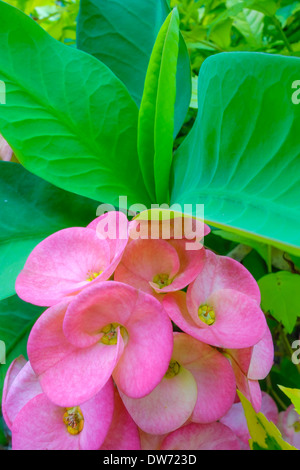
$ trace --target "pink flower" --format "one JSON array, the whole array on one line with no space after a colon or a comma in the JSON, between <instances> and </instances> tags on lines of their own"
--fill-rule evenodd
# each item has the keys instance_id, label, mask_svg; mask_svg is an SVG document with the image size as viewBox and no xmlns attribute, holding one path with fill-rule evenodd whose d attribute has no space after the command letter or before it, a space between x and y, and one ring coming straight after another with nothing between
<instances>
[{"instance_id":1,"label":"pink flower","mask_svg":"<svg viewBox=\"0 0 300 470\"><path fill-rule=\"evenodd\" d=\"M130 242L125 249L121 262L118 266L115 273L115 280L125 283L142 290L157 297L162 294L175 291L182 289L194 280L203 267L204 252L203 248L197 251L188 251L186 248L186 241L173 239L167 240L147 240L139 239Z\"/></svg>"},{"instance_id":2,"label":"pink flower","mask_svg":"<svg viewBox=\"0 0 300 470\"><path fill-rule=\"evenodd\" d=\"M164 307L173 322L185 332L199 340L214 346L224 348L244 348L253 346L264 336L266 329L266 321L264 315L259 306L260 296L259 289L256 282L249 272L239 263L229 258L215 255L210 251L205 250L205 259L203 268L195 280L189 287L187 293L179 292L167 294L163 300Z\"/></svg>"},{"instance_id":3,"label":"pink flower","mask_svg":"<svg viewBox=\"0 0 300 470\"><path fill-rule=\"evenodd\" d=\"M114 404L114 393L112 380L108 381L101 391L88 401L79 406L61 407L53 404L41 390L37 377L31 367L30 363L25 363L24 359L20 358L13 362L7 374L5 382L5 391L2 404L5 419L12 432L12 450L96 450L103 444L112 420Z\"/></svg>"},{"instance_id":4,"label":"pink flower","mask_svg":"<svg viewBox=\"0 0 300 470\"><path fill-rule=\"evenodd\" d=\"M282 434L283 439L287 441L291 445L300 450L300 416L296 411L292 403L286 410L279 413L278 427Z\"/></svg>"},{"instance_id":5,"label":"pink flower","mask_svg":"<svg viewBox=\"0 0 300 470\"><path fill-rule=\"evenodd\" d=\"M236 435L240 441L241 448L244 450L250 450L249 442L250 436L247 423L242 404L241 401L233 404L231 408L226 415L222 417L220 421L231 429ZM276 404L272 398L267 394L263 392L262 397L262 402L260 411L265 415L268 420L273 422L276 426L278 419L278 410Z\"/></svg>"},{"instance_id":6,"label":"pink flower","mask_svg":"<svg viewBox=\"0 0 300 470\"><path fill-rule=\"evenodd\" d=\"M256 412L259 412L261 406L262 396L259 383L258 381L264 379L269 373L273 365L274 353L274 347L272 337L269 328L266 326L266 332L262 339L253 347L244 349L230 349L226 351L229 356L235 374L237 385L237 387L251 403Z\"/></svg>"},{"instance_id":7,"label":"pink flower","mask_svg":"<svg viewBox=\"0 0 300 470\"><path fill-rule=\"evenodd\" d=\"M160 303L152 297L129 286L117 282L107 281L90 287L79 294L71 301L65 301L49 309L38 319L31 332L28 342L28 354L33 368L39 377L42 388L52 402L62 406L86 401L100 391L112 374L118 388L129 396L139 398L151 392L161 380L168 368L173 345L172 325Z\"/></svg>"},{"instance_id":8,"label":"pink flower","mask_svg":"<svg viewBox=\"0 0 300 470\"><path fill-rule=\"evenodd\" d=\"M239 442L237 438L230 428L219 422L216 422L208 424L200 424L192 423L185 425L169 434L164 436L158 436L141 433L141 437L142 449L153 450L240 450Z\"/></svg>"},{"instance_id":9,"label":"pink flower","mask_svg":"<svg viewBox=\"0 0 300 470\"><path fill-rule=\"evenodd\" d=\"M35 305L46 306L52 306L59 302L65 297L72 296L89 286L109 279L120 260L128 240L128 222L126 216L119 212L111 212L102 216L91 223L87 228L77 227L65 229L55 233L44 240L36 246L28 258L23 269L16 280L16 291L20 298ZM111 227L117 227L116 238L110 238L106 235L114 236ZM107 233L104 229L106 224L110 228Z\"/></svg>"},{"instance_id":10,"label":"pink flower","mask_svg":"<svg viewBox=\"0 0 300 470\"><path fill-rule=\"evenodd\" d=\"M137 426L127 411L122 401L116 388L114 389L115 394L114 411L112 422L105 440L100 449L101 450L140 450L141 448L139 433Z\"/></svg>"},{"instance_id":11,"label":"pink flower","mask_svg":"<svg viewBox=\"0 0 300 470\"><path fill-rule=\"evenodd\" d=\"M0 135L0 160L6 161L10 161L12 157L13 153L13 151L9 145L3 137L3 136Z\"/></svg>"},{"instance_id":12,"label":"pink flower","mask_svg":"<svg viewBox=\"0 0 300 470\"><path fill-rule=\"evenodd\" d=\"M130 398L121 392L121 397L128 411L136 423L144 432L158 435L168 433L180 427L190 418L193 422L206 423L216 421L228 411L234 402L236 392L235 377L229 361L215 349L190 337L183 333L174 333L174 349L168 370L159 385L148 395L139 399Z\"/></svg>"}]
</instances>

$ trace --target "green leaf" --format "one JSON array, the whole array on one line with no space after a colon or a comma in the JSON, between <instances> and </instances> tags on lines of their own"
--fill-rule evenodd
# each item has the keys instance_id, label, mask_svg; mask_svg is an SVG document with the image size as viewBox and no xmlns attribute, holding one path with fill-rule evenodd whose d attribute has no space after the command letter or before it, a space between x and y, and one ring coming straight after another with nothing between
<instances>
[{"instance_id":1,"label":"green leaf","mask_svg":"<svg viewBox=\"0 0 300 470\"><path fill-rule=\"evenodd\" d=\"M292 332L296 323L298 315L300 317L300 298L298 294L300 290L300 275L284 271L280 271L262 277L258 282L260 288L262 300L261 301L261 307L265 312L269 312L275 319L283 324L289 334Z\"/></svg>"},{"instance_id":2,"label":"green leaf","mask_svg":"<svg viewBox=\"0 0 300 470\"><path fill-rule=\"evenodd\" d=\"M145 1L127 0L116 0L112 1L102 0L81 0L77 31L77 44L78 48L88 52L107 65L124 83L138 106L141 102L146 74L151 52L160 29L170 11L169 3L164 0L149 0ZM180 92L176 95L174 137L178 133L184 121L189 105L191 93L191 75L189 57L184 40L180 34L179 54L177 76L177 88Z\"/></svg>"},{"instance_id":3,"label":"green leaf","mask_svg":"<svg viewBox=\"0 0 300 470\"><path fill-rule=\"evenodd\" d=\"M245 398L241 392L237 391L237 392L242 403L251 439L248 441L252 450L298 450L283 440L280 432L275 425L271 422L261 413L256 413L253 408L250 402Z\"/></svg>"},{"instance_id":4,"label":"green leaf","mask_svg":"<svg viewBox=\"0 0 300 470\"><path fill-rule=\"evenodd\" d=\"M247 238L237 234L238 233L232 233L221 230L214 230L213 232L214 234L223 238L237 243L246 245L251 247L257 251L263 259L267 262L268 258L268 249L267 245L265 245L254 240L250 238Z\"/></svg>"},{"instance_id":5,"label":"green leaf","mask_svg":"<svg viewBox=\"0 0 300 470\"><path fill-rule=\"evenodd\" d=\"M0 162L0 267L0 299L13 295L15 291L15 280L31 251L38 243L51 234L61 229L73 226L85 226L96 217L97 202L66 192L31 174L19 164L7 162Z\"/></svg>"},{"instance_id":6,"label":"green leaf","mask_svg":"<svg viewBox=\"0 0 300 470\"><path fill-rule=\"evenodd\" d=\"M300 181L299 134L300 106L292 103L292 96L295 91L291 86L300 73L300 62L298 58L274 56L264 53L232 53L218 54L207 59L201 68L199 77L198 106L198 113L196 121L189 135L176 152L173 162L171 203L190 204L198 204L205 204L205 219L209 224L263 243L276 246L280 249L299 256L300 250Z\"/></svg>"},{"instance_id":7,"label":"green leaf","mask_svg":"<svg viewBox=\"0 0 300 470\"><path fill-rule=\"evenodd\" d=\"M289 388L279 385L277 386L289 397L293 404L298 414L300 415L300 391L299 389L295 389Z\"/></svg>"},{"instance_id":8,"label":"green leaf","mask_svg":"<svg viewBox=\"0 0 300 470\"><path fill-rule=\"evenodd\" d=\"M168 16L159 33L152 52L145 81L144 91L139 114L138 137L138 150L142 172L146 186L153 199L161 204L169 201L169 177L173 154L174 107L176 94L176 76L179 35L179 17L178 10L174 9ZM150 192L155 188L155 195Z\"/></svg>"},{"instance_id":9,"label":"green leaf","mask_svg":"<svg viewBox=\"0 0 300 470\"><path fill-rule=\"evenodd\" d=\"M0 1L0 80L5 81L7 94L6 105L0 106L0 131L12 147L19 160L29 171L66 190L101 201L117 205L119 195L127 195L130 202L150 203L142 181L136 147L138 109L125 87L107 67L91 56L61 43L52 38L31 19L18 10Z\"/></svg>"},{"instance_id":10,"label":"green leaf","mask_svg":"<svg viewBox=\"0 0 300 470\"><path fill-rule=\"evenodd\" d=\"M41 314L43 312L43 308L31 305L19 299L17 295L16 295L0 301L0 340L5 342L6 348L6 364L0 365L0 398L2 393L3 384L6 372L11 362L20 355L26 356L27 339L31 329L36 320Z\"/></svg>"}]
</instances>

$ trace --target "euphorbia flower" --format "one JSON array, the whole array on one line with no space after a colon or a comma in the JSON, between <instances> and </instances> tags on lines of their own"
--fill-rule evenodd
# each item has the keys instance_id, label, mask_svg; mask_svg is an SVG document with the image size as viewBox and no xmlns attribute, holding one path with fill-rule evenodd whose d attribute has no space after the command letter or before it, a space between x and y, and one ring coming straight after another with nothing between
<instances>
[{"instance_id":1,"label":"euphorbia flower","mask_svg":"<svg viewBox=\"0 0 300 470\"><path fill-rule=\"evenodd\" d=\"M199 340L214 346L224 348L246 348L254 345L264 336L266 329L266 321L264 315L259 306L260 294L256 281L244 267L232 259L215 255L211 251L205 250L205 265L195 280L189 287L187 293L177 292L168 294L164 297L163 302L165 309L174 323L184 331Z\"/></svg>"},{"instance_id":2,"label":"euphorbia flower","mask_svg":"<svg viewBox=\"0 0 300 470\"><path fill-rule=\"evenodd\" d=\"M0 160L6 161L10 161L12 157L13 153L13 151L7 142L3 137L4 136L0 135Z\"/></svg>"},{"instance_id":3,"label":"euphorbia flower","mask_svg":"<svg viewBox=\"0 0 300 470\"><path fill-rule=\"evenodd\" d=\"M116 388L115 387L114 393L115 391L114 412L112 422L104 442L99 450L141 450L139 431L137 426L127 411Z\"/></svg>"},{"instance_id":4,"label":"euphorbia flower","mask_svg":"<svg viewBox=\"0 0 300 470\"><path fill-rule=\"evenodd\" d=\"M127 409L137 424L144 432L157 435L168 433L180 427L190 418L193 422L208 423L220 419L230 408L233 404L236 392L235 377L229 361L219 352L215 349L190 337L183 333L174 333L174 349L168 370L160 383L149 395L139 399L132 399L121 393L122 399Z\"/></svg>"},{"instance_id":5,"label":"euphorbia flower","mask_svg":"<svg viewBox=\"0 0 300 470\"><path fill-rule=\"evenodd\" d=\"M114 405L114 392L112 380L108 381L101 391L88 401L79 406L61 407L53 404L41 390L38 379L29 362L20 369L20 361L23 365L25 361L21 359L14 362L10 368L6 377L5 393L3 397L2 407L6 422L12 432L12 450L96 450L103 444L112 420Z\"/></svg>"},{"instance_id":6,"label":"euphorbia flower","mask_svg":"<svg viewBox=\"0 0 300 470\"><path fill-rule=\"evenodd\" d=\"M126 283L155 296L182 289L192 282L203 268L204 252L203 248L197 251L188 251L185 246L186 240L148 240L138 239L130 242L125 249L122 259L115 272L115 280Z\"/></svg>"},{"instance_id":7,"label":"euphorbia flower","mask_svg":"<svg viewBox=\"0 0 300 470\"><path fill-rule=\"evenodd\" d=\"M239 442L236 436L231 430L230 428L219 422L215 422L208 424L202 424L190 423L185 425L162 438L158 436L141 433L141 437L142 449L153 450L236 450L240 450Z\"/></svg>"},{"instance_id":8,"label":"euphorbia flower","mask_svg":"<svg viewBox=\"0 0 300 470\"><path fill-rule=\"evenodd\" d=\"M78 227L65 229L55 233L38 244L29 256L22 271L19 275L16 282L16 291L20 298L31 303L42 306L51 306L59 302L65 297L74 295L90 285L105 281L110 278L120 260L128 239L128 222L125 215L119 212L106 214L86 228ZM119 224L122 220L123 234L124 239L116 239L107 238L101 229L103 220L108 222L115 221ZM124 232L124 223L127 228Z\"/></svg>"},{"instance_id":9,"label":"euphorbia flower","mask_svg":"<svg viewBox=\"0 0 300 470\"><path fill-rule=\"evenodd\" d=\"M279 413L278 427L282 434L283 439L287 441L291 445L300 450L300 416L296 411L292 403L286 410Z\"/></svg>"},{"instance_id":10,"label":"euphorbia flower","mask_svg":"<svg viewBox=\"0 0 300 470\"><path fill-rule=\"evenodd\" d=\"M249 442L250 436L246 419L243 408L241 401L233 404L231 408L226 415L221 418L220 422L224 424L230 428L236 435L240 441L241 449L246 450L250 450ZM261 409L260 410L268 420L273 422L276 426L278 419L278 410L275 402L267 393L263 392L262 397Z\"/></svg>"},{"instance_id":11,"label":"euphorbia flower","mask_svg":"<svg viewBox=\"0 0 300 470\"><path fill-rule=\"evenodd\" d=\"M31 332L28 343L28 354L33 368L39 377L42 388L49 398L58 405L67 406L86 401L99 392L112 374L118 388L131 397L139 398L151 392L161 380L168 368L173 344L172 325L162 306L155 298L124 284L111 281L88 287L71 301L65 301L49 309L38 319Z\"/></svg>"},{"instance_id":12,"label":"euphorbia flower","mask_svg":"<svg viewBox=\"0 0 300 470\"><path fill-rule=\"evenodd\" d=\"M236 377L237 387L251 403L257 413L261 407L262 396L259 383L258 381L264 379L269 373L273 365L274 353L274 347L271 333L268 327L266 327L266 332L262 339L253 347L244 349L232 349L226 350L226 353L229 357Z\"/></svg>"}]
</instances>

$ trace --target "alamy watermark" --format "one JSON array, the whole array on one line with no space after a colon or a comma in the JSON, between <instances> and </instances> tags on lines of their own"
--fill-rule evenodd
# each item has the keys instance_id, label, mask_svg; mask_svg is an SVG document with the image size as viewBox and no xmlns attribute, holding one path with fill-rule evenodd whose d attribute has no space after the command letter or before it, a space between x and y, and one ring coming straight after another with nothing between
<instances>
[{"instance_id":1,"label":"alamy watermark","mask_svg":"<svg viewBox=\"0 0 300 470\"><path fill-rule=\"evenodd\" d=\"M6 362L6 346L4 342L5 341L0 340L0 364L5 364Z\"/></svg>"},{"instance_id":2,"label":"alamy watermark","mask_svg":"<svg viewBox=\"0 0 300 470\"><path fill-rule=\"evenodd\" d=\"M182 205L178 204L174 204L170 206L167 204L152 204L149 210L144 204L136 203L128 207L126 196L120 196L118 210L126 215L126 217L132 217L133 219L130 225L129 235L131 239L184 239L186 242L185 246L187 250L198 250L202 248L202 242L205 234L204 213L204 204L186 204ZM117 239L124 239L128 238L127 218L121 219L112 217L108 220L104 219L98 223L97 230L98 235L102 238ZM98 217L107 212L112 212L117 211L115 207L109 204L100 204L97 209L97 215Z\"/></svg>"},{"instance_id":3,"label":"alamy watermark","mask_svg":"<svg viewBox=\"0 0 300 470\"><path fill-rule=\"evenodd\" d=\"M300 364L300 338L299 340L295 340L292 344L292 349L295 349L295 351L292 355L291 359L293 363L293 364L298 365Z\"/></svg>"},{"instance_id":4,"label":"alamy watermark","mask_svg":"<svg viewBox=\"0 0 300 470\"><path fill-rule=\"evenodd\" d=\"M4 82L0 80L0 105L2 104L6 104L6 87L5 82Z\"/></svg>"}]
</instances>

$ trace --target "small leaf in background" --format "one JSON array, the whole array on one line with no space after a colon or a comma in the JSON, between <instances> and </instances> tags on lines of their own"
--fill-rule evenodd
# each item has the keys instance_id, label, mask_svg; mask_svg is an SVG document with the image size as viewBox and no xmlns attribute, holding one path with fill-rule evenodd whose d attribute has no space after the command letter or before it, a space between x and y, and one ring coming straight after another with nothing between
<instances>
[{"instance_id":1,"label":"small leaf in background","mask_svg":"<svg viewBox=\"0 0 300 470\"><path fill-rule=\"evenodd\" d=\"M298 294L300 290L300 275L291 273L284 271L280 271L262 277L258 282L261 293L261 306L264 312L269 312L277 321L282 323L288 333L292 333L297 320L297 317L300 316L300 297Z\"/></svg>"},{"instance_id":2,"label":"small leaf in background","mask_svg":"<svg viewBox=\"0 0 300 470\"><path fill-rule=\"evenodd\" d=\"M169 202L169 178L172 161L173 151L174 109L176 94L176 77L179 37L179 19L178 10L174 9L168 16L159 33L151 55L147 72L139 114L138 135L138 149L140 164L146 187L153 200L160 204Z\"/></svg>"},{"instance_id":3,"label":"small leaf in background","mask_svg":"<svg viewBox=\"0 0 300 470\"><path fill-rule=\"evenodd\" d=\"M251 438L249 442L251 450L298 450L283 440L280 432L275 425L266 418L261 412L257 413L254 410L250 402L245 398L241 392L237 391L239 397L242 403L247 422L248 428Z\"/></svg>"},{"instance_id":4,"label":"small leaf in background","mask_svg":"<svg viewBox=\"0 0 300 470\"><path fill-rule=\"evenodd\" d=\"M26 358L27 342L30 331L33 325L44 309L40 307L34 306L21 300L17 295L15 295L0 301L0 340L4 342L6 347L6 363L0 365L0 400L1 402L2 389L6 372L11 362L20 355L24 355Z\"/></svg>"},{"instance_id":5,"label":"small leaf in background","mask_svg":"<svg viewBox=\"0 0 300 470\"><path fill-rule=\"evenodd\" d=\"M294 389L285 387L281 385L278 385L279 388L289 397L293 404L298 414L300 415L300 389Z\"/></svg>"}]
</instances>

